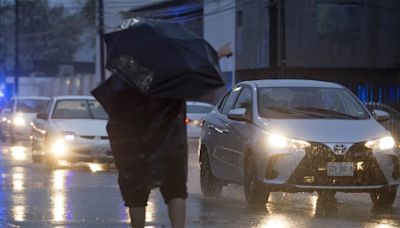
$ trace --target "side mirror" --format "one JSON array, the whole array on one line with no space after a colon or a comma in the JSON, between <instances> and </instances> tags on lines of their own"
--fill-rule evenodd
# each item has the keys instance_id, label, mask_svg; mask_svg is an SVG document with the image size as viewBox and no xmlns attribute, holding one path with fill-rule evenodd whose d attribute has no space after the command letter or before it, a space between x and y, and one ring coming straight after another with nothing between
<instances>
[{"instance_id":1,"label":"side mirror","mask_svg":"<svg viewBox=\"0 0 400 228\"><path fill-rule=\"evenodd\" d=\"M246 109L242 108L240 108L231 110L227 113L227 117L233 120L242 121L246 121L246 122L250 120L248 116L247 118L246 111Z\"/></svg>"},{"instance_id":2,"label":"side mirror","mask_svg":"<svg viewBox=\"0 0 400 228\"><path fill-rule=\"evenodd\" d=\"M48 119L48 114L44 113L38 113L36 116L37 119L41 119L45 120Z\"/></svg>"},{"instance_id":3,"label":"side mirror","mask_svg":"<svg viewBox=\"0 0 400 228\"><path fill-rule=\"evenodd\" d=\"M390 119L390 117L389 113L386 112L381 110L374 110L373 113L374 118L379 122L381 122L386 121Z\"/></svg>"}]
</instances>

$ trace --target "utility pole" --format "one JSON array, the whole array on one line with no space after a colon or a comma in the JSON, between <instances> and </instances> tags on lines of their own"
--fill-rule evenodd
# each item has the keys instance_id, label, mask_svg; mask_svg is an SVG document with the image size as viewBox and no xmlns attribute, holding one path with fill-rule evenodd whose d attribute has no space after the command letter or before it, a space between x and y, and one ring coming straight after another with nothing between
<instances>
[{"instance_id":1,"label":"utility pole","mask_svg":"<svg viewBox=\"0 0 400 228\"><path fill-rule=\"evenodd\" d=\"M15 0L15 34L14 53L14 95L18 95L19 91L19 64L20 66L19 61L19 0Z\"/></svg>"},{"instance_id":2,"label":"utility pole","mask_svg":"<svg viewBox=\"0 0 400 228\"><path fill-rule=\"evenodd\" d=\"M271 78L276 79L278 78L278 70L277 72L278 64L278 54L279 50L278 45L278 41L279 37L278 32L278 5L277 0L271 0L269 4L269 28L270 32L269 37L269 66L271 70Z\"/></svg>"},{"instance_id":3,"label":"utility pole","mask_svg":"<svg viewBox=\"0 0 400 228\"><path fill-rule=\"evenodd\" d=\"M100 62L100 71L101 81L103 82L105 79L105 73L104 54L104 42L103 38L104 34L104 4L103 0L98 0L98 30L99 42L100 48L99 46Z\"/></svg>"},{"instance_id":4,"label":"utility pole","mask_svg":"<svg viewBox=\"0 0 400 228\"><path fill-rule=\"evenodd\" d=\"M279 43L278 52L278 57L279 63L278 61L279 70L279 74L281 77L285 75L286 61L286 27L285 4L285 0L279 0L278 3L278 38L278 45Z\"/></svg>"}]
</instances>

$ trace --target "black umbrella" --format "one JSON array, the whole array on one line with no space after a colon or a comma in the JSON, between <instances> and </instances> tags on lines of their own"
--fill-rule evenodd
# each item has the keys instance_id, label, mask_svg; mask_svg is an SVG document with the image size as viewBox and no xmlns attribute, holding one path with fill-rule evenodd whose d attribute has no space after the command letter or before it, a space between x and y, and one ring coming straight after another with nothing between
<instances>
[{"instance_id":1,"label":"black umbrella","mask_svg":"<svg viewBox=\"0 0 400 228\"><path fill-rule=\"evenodd\" d=\"M157 20L138 20L126 29L106 34L105 39L107 47L107 68L111 71L122 77L129 85L146 95L157 97L162 97L184 99L196 99L215 89L224 85L220 75L217 52L205 40L189 30L184 25Z\"/></svg>"}]
</instances>

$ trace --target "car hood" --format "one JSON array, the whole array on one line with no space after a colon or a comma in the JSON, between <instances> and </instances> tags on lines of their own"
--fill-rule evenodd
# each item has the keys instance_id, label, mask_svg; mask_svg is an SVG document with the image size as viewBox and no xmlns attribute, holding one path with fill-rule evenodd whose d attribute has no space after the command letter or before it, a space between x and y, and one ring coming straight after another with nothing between
<instances>
[{"instance_id":1,"label":"car hood","mask_svg":"<svg viewBox=\"0 0 400 228\"><path fill-rule=\"evenodd\" d=\"M325 142L327 143L332 142L353 143L376 139L389 135L388 131L374 119L360 120L304 120L272 119L267 120L263 119L263 123L264 127L267 131L272 132L293 138L316 142Z\"/></svg>"},{"instance_id":2,"label":"car hood","mask_svg":"<svg viewBox=\"0 0 400 228\"><path fill-rule=\"evenodd\" d=\"M107 120L100 120L84 119L86 120L81 119L78 119L74 120L53 120L56 125L60 131L68 131L76 133L77 135L94 136L107 136L106 126L107 122Z\"/></svg>"}]
</instances>

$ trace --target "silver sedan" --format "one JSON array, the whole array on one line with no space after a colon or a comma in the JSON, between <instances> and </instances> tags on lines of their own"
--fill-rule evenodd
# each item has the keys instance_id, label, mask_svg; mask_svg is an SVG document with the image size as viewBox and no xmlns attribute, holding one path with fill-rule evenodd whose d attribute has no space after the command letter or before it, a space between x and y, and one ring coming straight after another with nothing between
<instances>
[{"instance_id":1,"label":"silver sedan","mask_svg":"<svg viewBox=\"0 0 400 228\"><path fill-rule=\"evenodd\" d=\"M371 114L366 108L351 92L341 85L325 82L306 80L261 80L240 83L227 93L216 108L206 117L200 140L199 154L201 186L204 194L208 196L220 194L222 187L229 183L243 184L247 201L252 205L263 205L268 201L269 193L274 191L295 192L317 192L323 195L332 196L337 192L369 192L374 205L392 205L395 199L397 188L400 183L400 172L399 157L395 149L395 143L390 133L377 122L389 119L387 112L376 110Z\"/></svg>"}]
</instances>

